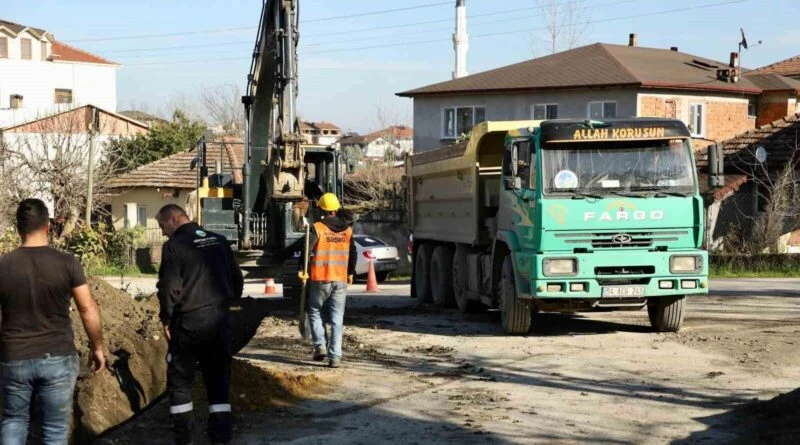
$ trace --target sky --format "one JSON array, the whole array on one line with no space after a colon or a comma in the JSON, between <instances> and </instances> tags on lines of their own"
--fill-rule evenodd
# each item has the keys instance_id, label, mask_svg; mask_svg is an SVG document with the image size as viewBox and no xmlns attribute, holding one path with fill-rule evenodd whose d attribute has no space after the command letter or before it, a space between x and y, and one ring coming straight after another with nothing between
<instances>
[{"instance_id":1,"label":"sky","mask_svg":"<svg viewBox=\"0 0 800 445\"><path fill-rule=\"evenodd\" d=\"M53 32L56 39L122 64L118 74L118 110L134 108L165 116L173 106L197 106L199 90L233 84L244 90L261 10L261 0L2 0L0 18ZM300 0L300 68L298 109L303 120L333 122L346 131L368 132L379 128L378 109L392 120L412 123L412 100L395 96L399 92L450 79L454 65L453 34L456 0L409 0L401 2L366 0ZM725 62L741 39L739 28L744 28L751 49L743 52L741 66L755 68L800 54L800 3L796 0L671 0L584 0L577 13L584 27L580 45L598 42L627 44L629 33L637 33L640 46L661 48L680 47L680 51ZM471 74L549 54L547 24L541 5L563 5L571 0L466 0L470 41L468 69Z\"/></svg>"}]
</instances>

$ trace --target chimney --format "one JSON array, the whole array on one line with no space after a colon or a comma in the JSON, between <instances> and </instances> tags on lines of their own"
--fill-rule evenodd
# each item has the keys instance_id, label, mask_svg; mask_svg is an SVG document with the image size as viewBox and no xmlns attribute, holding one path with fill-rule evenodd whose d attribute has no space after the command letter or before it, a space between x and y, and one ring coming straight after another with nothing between
<instances>
[{"instance_id":1,"label":"chimney","mask_svg":"<svg viewBox=\"0 0 800 445\"><path fill-rule=\"evenodd\" d=\"M633 33L632 32L629 36L629 46L634 47L638 46L638 41L637 34Z\"/></svg>"},{"instance_id":2,"label":"chimney","mask_svg":"<svg viewBox=\"0 0 800 445\"><path fill-rule=\"evenodd\" d=\"M670 48L670 50L674 52L678 52L678 47L673 46L673 47Z\"/></svg>"},{"instance_id":3,"label":"chimney","mask_svg":"<svg viewBox=\"0 0 800 445\"><path fill-rule=\"evenodd\" d=\"M739 60L739 56L738 52L731 52L730 57L730 61L729 66L732 68L737 68L738 66Z\"/></svg>"}]
</instances>

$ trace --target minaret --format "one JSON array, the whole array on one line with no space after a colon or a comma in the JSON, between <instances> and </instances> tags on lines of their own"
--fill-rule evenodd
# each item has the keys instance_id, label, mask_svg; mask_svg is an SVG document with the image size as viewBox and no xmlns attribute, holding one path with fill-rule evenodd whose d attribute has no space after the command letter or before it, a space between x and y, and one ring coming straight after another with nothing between
<instances>
[{"instance_id":1,"label":"minaret","mask_svg":"<svg viewBox=\"0 0 800 445\"><path fill-rule=\"evenodd\" d=\"M467 63L468 42L467 23L465 0L457 0L456 5L456 29L453 38L455 53L455 70L452 75L454 79L460 78L468 75L466 63Z\"/></svg>"}]
</instances>

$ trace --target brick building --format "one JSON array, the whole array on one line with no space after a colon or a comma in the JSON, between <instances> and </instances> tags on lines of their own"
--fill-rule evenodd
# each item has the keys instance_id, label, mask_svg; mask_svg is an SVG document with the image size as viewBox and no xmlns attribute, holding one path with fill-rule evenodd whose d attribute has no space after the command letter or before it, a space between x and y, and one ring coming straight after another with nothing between
<instances>
[{"instance_id":1,"label":"brick building","mask_svg":"<svg viewBox=\"0 0 800 445\"><path fill-rule=\"evenodd\" d=\"M450 144L474 125L486 120L515 120L569 118L652 117L676 118L684 121L695 137L695 147L700 148L709 144L708 140L721 141L799 111L797 98L800 93L800 81L774 73L753 71L741 74L738 69L738 54L732 52L729 62L721 62L681 52L676 48L664 49L639 47L635 35L631 35L628 46L598 43L464 77L403 92L399 96L412 98L414 102L414 151L422 152Z\"/></svg>"}]
</instances>

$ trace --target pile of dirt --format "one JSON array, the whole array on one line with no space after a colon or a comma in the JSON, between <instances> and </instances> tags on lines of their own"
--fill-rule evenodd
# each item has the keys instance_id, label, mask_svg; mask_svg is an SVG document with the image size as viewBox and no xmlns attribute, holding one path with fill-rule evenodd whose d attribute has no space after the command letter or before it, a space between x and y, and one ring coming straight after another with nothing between
<instances>
[{"instance_id":1,"label":"pile of dirt","mask_svg":"<svg viewBox=\"0 0 800 445\"><path fill-rule=\"evenodd\" d=\"M271 407L287 405L303 397L307 396L320 386L320 379L314 374L296 374L265 369L245 360L233 359L231 371L231 386L230 390L231 404L234 412L256 412L263 411ZM193 398L198 404L203 405L208 404L202 380L197 378L193 392Z\"/></svg>"},{"instance_id":2,"label":"pile of dirt","mask_svg":"<svg viewBox=\"0 0 800 445\"><path fill-rule=\"evenodd\" d=\"M800 443L800 430L797 425L800 421L800 388L791 392L780 395L770 400L752 403L737 409L734 413L742 420L738 424L743 428L740 437L740 443L754 443L774 445L787 445Z\"/></svg>"},{"instance_id":3,"label":"pile of dirt","mask_svg":"<svg viewBox=\"0 0 800 445\"><path fill-rule=\"evenodd\" d=\"M75 427L75 444L90 443L94 437L126 421L149 405L166 390L166 357L168 347L158 315L159 307L157 299L153 297L137 301L128 294L118 290L99 278L90 278L89 283L92 293L100 308L108 366L108 370L92 377L89 367L89 344L78 313L73 309L72 318L75 341L81 360L81 367L76 392Z\"/></svg>"}]
</instances>

